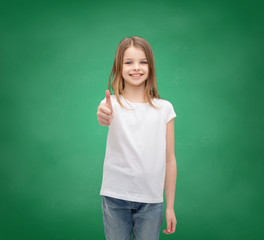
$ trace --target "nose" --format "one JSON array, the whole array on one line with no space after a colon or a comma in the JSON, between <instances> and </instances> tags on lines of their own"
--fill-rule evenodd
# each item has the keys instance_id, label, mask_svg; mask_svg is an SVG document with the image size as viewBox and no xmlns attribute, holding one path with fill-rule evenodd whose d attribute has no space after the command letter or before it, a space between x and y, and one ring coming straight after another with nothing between
<instances>
[{"instance_id":1,"label":"nose","mask_svg":"<svg viewBox=\"0 0 264 240\"><path fill-rule=\"evenodd\" d=\"M134 71L135 70L137 70L141 67L138 66L141 66L137 63L136 62L133 66Z\"/></svg>"}]
</instances>

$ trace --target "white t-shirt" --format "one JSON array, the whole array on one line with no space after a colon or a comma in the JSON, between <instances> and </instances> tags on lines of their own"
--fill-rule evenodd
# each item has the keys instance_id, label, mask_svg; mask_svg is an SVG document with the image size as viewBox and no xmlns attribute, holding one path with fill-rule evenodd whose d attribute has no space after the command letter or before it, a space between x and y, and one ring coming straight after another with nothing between
<instances>
[{"instance_id":1,"label":"white t-shirt","mask_svg":"<svg viewBox=\"0 0 264 240\"><path fill-rule=\"evenodd\" d=\"M156 203L163 202L163 192L165 180L166 164L166 127L169 120L176 117L173 106L169 101L162 99L154 98L152 103L160 108L160 110L156 110L147 103L132 103L120 95L120 100L124 106L130 109L135 109L130 111L125 109L118 103L115 95L111 95L111 100L114 116L110 125L109 125L103 171L103 176L100 195L103 195L130 201L149 203ZM106 97L101 102L106 102Z\"/></svg>"}]
</instances>

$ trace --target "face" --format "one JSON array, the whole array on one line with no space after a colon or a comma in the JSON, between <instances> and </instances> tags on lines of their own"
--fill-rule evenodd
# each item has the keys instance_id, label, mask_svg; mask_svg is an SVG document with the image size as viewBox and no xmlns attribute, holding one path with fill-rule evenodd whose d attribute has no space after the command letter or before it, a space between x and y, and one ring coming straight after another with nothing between
<instances>
[{"instance_id":1,"label":"face","mask_svg":"<svg viewBox=\"0 0 264 240\"><path fill-rule=\"evenodd\" d=\"M127 84L135 86L143 85L145 84L145 80L148 78L149 70L147 59L145 53L141 49L135 48L133 45L125 50L123 60L123 66L122 75L125 82L125 86Z\"/></svg>"}]
</instances>

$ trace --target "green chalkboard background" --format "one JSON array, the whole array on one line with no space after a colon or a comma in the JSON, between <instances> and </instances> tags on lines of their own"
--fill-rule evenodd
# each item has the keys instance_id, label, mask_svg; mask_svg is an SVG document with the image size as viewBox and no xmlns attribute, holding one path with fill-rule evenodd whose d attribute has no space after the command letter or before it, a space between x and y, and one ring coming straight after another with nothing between
<instances>
[{"instance_id":1,"label":"green chalkboard background","mask_svg":"<svg viewBox=\"0 0 264 240\"><path fill-rule=\"evenodd\" d=\"M63 240L105 239L102 215L100 190L108 127L99 126L96 113L98 105L104 97L117 46L124 37L136 35L145 38L152 47L155 58L158 89L160 96L171 102L177 115L175 122L175 153L178 170L175 199L175 211L178 223L175 234L166 235L161 231L166 228L165 213L159 239L201 239L205 240L264 239L264 222L263 187L264 183L263 124L263 48L264 36L263 1L168 1L164 0L136 1L5 1L0 2L0 71L1 117L0 121L1 139L0 184L0 240Z\"/></svg>"}]
</instances>

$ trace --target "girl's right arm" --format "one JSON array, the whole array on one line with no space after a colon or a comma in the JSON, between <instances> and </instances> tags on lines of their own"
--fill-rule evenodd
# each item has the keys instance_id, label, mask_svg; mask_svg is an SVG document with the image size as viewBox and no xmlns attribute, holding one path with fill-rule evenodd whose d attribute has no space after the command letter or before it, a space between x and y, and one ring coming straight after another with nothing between
<instances>
[{"instance_id":1,"label":"girl's right arm","mask_svg":"<svg viewBox=\"0 0 264 240\"><path fill-rule=\"evenodd\" d=\"M108 126L110 125L112 120L114 116L113 111L111 100L110 90L106 90L105 94L106 98L106 103L100 103L99 107L98 108L97 115L98 121L101 126Z\"/></svg>"}]
</instances>

